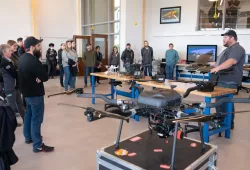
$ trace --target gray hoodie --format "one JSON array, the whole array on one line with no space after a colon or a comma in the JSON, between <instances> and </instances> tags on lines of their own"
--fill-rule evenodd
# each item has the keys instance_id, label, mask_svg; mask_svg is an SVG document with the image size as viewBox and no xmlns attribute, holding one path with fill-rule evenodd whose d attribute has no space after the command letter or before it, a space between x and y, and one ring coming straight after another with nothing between
<instances>
[{"instance_id":1,"label":"gray hoodie","mask_svg":"<svg viewBox=\"0 0 250 170\"><path fill-rule=\"evenodd\" d=\"M63 50L62 55L62 63L63 67L70 66L68 64L68 60L71 59L75 61L76 63L78 60L78 56L75 50L69 49L66 51L67 50Z\"/></svg>"}]
</instances>

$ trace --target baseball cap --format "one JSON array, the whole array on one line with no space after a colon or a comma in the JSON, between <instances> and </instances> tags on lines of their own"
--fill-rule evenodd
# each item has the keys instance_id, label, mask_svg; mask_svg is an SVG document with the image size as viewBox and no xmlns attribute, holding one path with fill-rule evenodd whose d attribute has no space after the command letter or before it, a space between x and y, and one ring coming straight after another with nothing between
<instances>
[{"instance_id":1,"label":"baseball cap","mask_svg":"<svg viewBox=\"0 0 250 170\"><path fill-rule=\"evenodd\" d=\"M233 30L229 30L225 33L220 35L223 36L231 36L235 38L236 40L237 38L237 33Z\"/></svg>"},{"instance_id":2,"label":"baseball cap","mask_svg":"<svg viewBox=\"0 0 250 170\"><path fill-rule=\"evenodd\" d=\"M24 42L24 47L27 48L31 48L29 47L34 46L42 42L44 40L42 39L39 40L32 36L27 38L26 38Z\"/></svg>"}]
</instances>

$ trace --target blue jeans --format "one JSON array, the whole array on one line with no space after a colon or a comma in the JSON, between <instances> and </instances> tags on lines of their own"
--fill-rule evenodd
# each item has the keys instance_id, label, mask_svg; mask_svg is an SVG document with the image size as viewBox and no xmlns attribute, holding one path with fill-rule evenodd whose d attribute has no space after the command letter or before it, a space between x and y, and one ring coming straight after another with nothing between
<instances>
[{"instance_id":1,"label":"blue jeans","mask_svg":"<svg viewBox=\"0 0 250 170\"><path fill-rule=\"evenodd\" d=\"M26 141L34 140L33 141L33 148L34 150L42 146L43 142L42 143L41 130L41 124L43 123L44 113L44 96L40 96L38 97L25 97L26 105L26 109L24 121L24 136Z\"/></svg>"},{"instance_id":2,"label":"blue jeans","mask_svg":"<svg viewBox=\"0 0 250 170\"><path fill-rule=\"evenodd\" d=\"M73 77L72 76L70 72L69 66L65 66L67 67L63 67L65 76L64 85L65 90L68 90L68 85L70 85L70 88L73 89L75 85L75 79L77 78Z\"/></svg>"},{"instance_id":3,"label":"blue jeans","mask_svg":"<svg viewBox=\"0 0 250 170\"><path fill-rule=\"evenodd\" d=\"M166 64L165 70L166 72L166 79L173 79L173 75L175 66L175 64Z\"/></svg>"},{"instance_id":4,"label":"blue jeans","mask_svg":"<svg viewBox=\"0 0 250 170\"><path fill-rule=\"evenodd\" d=\"M93 73L94 71L94 67L88 67L85 66L84 70L85 68L84 75L84 82L87 87L87 85L88 79L87 81L88 75L89 73ZM92 85L91 78L90 80L90 81ZM90 77L91 77L91 76L90 75Z\"/></svg>"},{"instance_id":5,"label":"blue jeans","mask_svg":"<svg viewBox=\"0 0 250 170\"><path fill-rule=\"evenodd\" d=\"M144 71L144 76L152 76L152 65L147 65L143 67ZM148 75L148 73L149 73L149 74Z\"/></svg>"},{"instance_id":6,"label":"blue jeans","mask_svg":"<svg viewBox=\"0 0 250 170\"><path fill-rule=\"evenodd\" d=\"M64 74L64 70L62 65L59 65L60 71L60 85L63 86L64 86L63 80Z\"/></svg>"}]
</instances>

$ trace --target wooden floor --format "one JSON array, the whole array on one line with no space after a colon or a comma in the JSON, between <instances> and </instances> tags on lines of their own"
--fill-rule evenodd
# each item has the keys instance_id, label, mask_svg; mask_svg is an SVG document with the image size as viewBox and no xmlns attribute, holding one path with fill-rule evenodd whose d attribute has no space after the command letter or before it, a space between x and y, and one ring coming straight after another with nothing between
<instances>
[{"instance_id":1,"label":"wooden floor","mask_svg":"<svg viewBox=\"0 0 250 170\"><path fill-rule=\"evenodd\" d=\"M46 105L44 122L42 126L42 133L45 144L55 146L55 152L51 153L32 153L32 145L28 145L24 143L23 128L19 127L16 131L16 140L14 149L19 158L19 162L12 167L12 170L92 170L96 169L96 150L102 147L108 146L114 142L117 133L119 122L118 120L110 119L104 119L94 122L88 123L82 109L72 108L56 105L60 102L85 106L91 106L91 100L78 98L74 95L70 96L59 96L51 98L45 98L45 105ZM236 115L235 128L232 132L232 137L230 140L213 136L211 139L211 143L219 146L219 155L218 168L221 170L248 170L250 166L249 156L250 158L250 125L249 127L250 113ZM123 130L122 138L126 138L141 132L147 129L147 123L146 119L143 119L139 122L131 120L129 124L126 123ZM59 79L53 79L45 84L46 91L46 95L56 92L64 91L59 84ZM106 93L110 88L107 82L103 82L103 85L98 85L96 91L100 93ZM250 105L238 104L236 106L236 110L243 110L250 109ZM93 107L102 109L104 102L101 100L97 100L97 104ZM201 101L202 97L191 96L187 99L194 101ZM83 79L77 79L77 87L83 87ZM188 137L199 139L198 134L190 134ZM250 96L242 91L239 95L239 97L245 97ZM90 92L91 87L88 87L84 92Z\"/></svg>"}]
</instances>

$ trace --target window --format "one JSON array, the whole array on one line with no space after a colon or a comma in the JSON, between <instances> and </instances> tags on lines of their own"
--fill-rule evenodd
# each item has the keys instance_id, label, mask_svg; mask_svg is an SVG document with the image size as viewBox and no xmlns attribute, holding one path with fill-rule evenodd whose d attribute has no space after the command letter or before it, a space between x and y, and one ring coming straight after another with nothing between
<instances>
[{"instance_id":1,"label":"window","mask_svg":"<svg viewBox=\"0 0 250 170\"><path fill-rule=\"evenodd\" d=\"M243 29L250 28L250 1L248 0L200 0L199 3L199 24L198 26L199 30L212 30L231 29Z\"/></svg>"}]
</instances>

